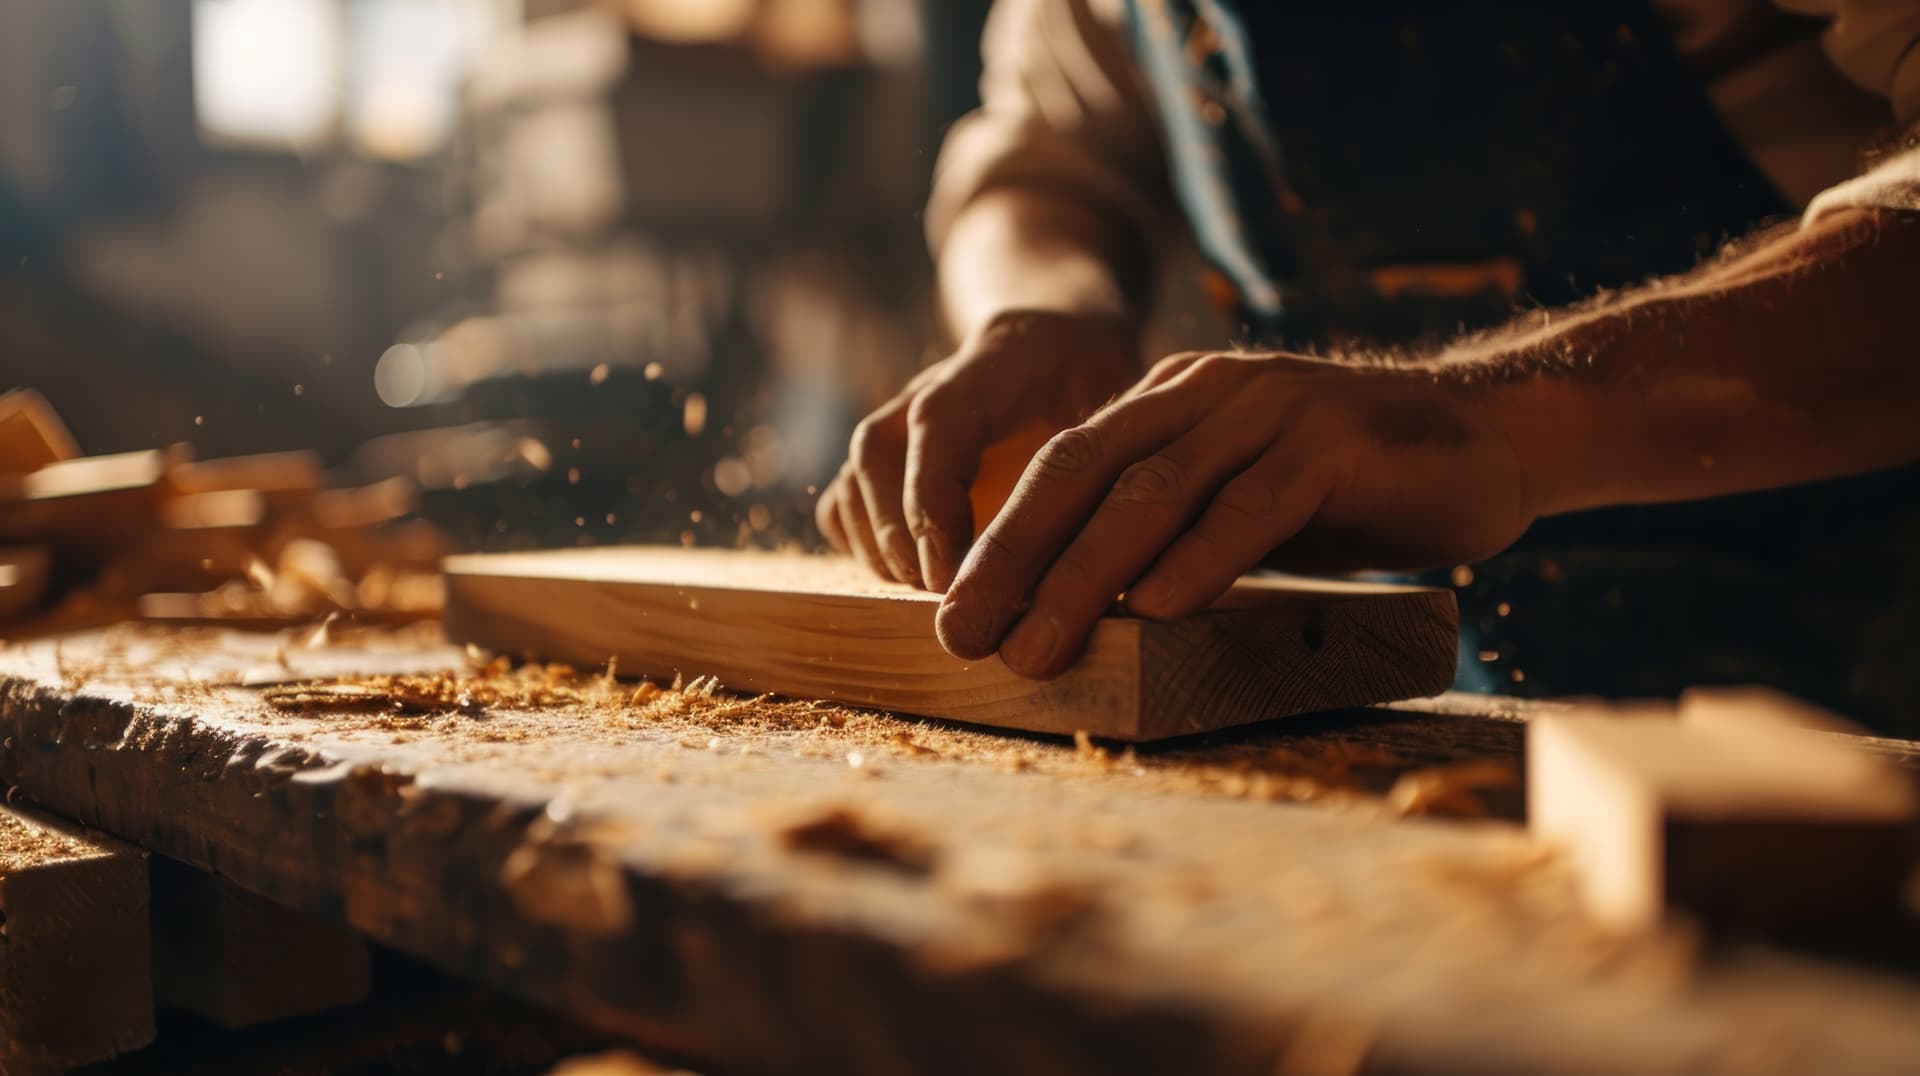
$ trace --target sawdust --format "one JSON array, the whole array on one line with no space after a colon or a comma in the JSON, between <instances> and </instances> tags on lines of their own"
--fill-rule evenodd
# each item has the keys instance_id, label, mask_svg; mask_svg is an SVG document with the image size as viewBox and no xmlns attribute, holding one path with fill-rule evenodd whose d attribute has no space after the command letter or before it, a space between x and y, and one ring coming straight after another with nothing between
<instances>
[{"instance_id":1,"label":"sawdust","mask_svg":"<svg viewBox=\"0 0 1920 1076\"><path fill-rule=\"evenodd\" d=\"M8 874L59 859L96 858L112 854L109 850L64 829L41 824L16 811L0 811L0 879Z\"/></svg>"},{"instance_id":2,"label":"sawdust","mask_svg":"<svg viewBox=\"0 0 1920 1076\"><path fill-rule=\"evenodd\" d=\"M1375 747L1332 739L1285 742L1222 735L1213 743L1140 748L1102 744L1083 734L1066 741L855 709L823 701L734 694L710 675L668 684L619 679L611 669L581 670L560 664L511 662L470 650L451 659L438 625L379 626L317 619L270 636L204 627L122 625L102 634L83 656L55 647L60 677L70 690L95 682L130 685L152 702L234 701L233 688L249 687L265 713L299 721L285 736L298 742L317 732L383 734L396 743L428 735L468 744L512 743L542 736L554 722L655 738L725 755L781 754L840 762L858 777L883 779L899 765L967 765L1016 774L1125 781L1143 788L1280 803L1314 803L1381 814L1484 815L1473 792L1500 782L1473 770L1465 788L1449 769L1411 771L1405 761ZM461 668L436 673L295 678L284 669L315 648L331 652L348 668L357 653L387 661L413 653ZM275 682L250 684L242 665L183 677L164 666L199 663L239 641L274 639Z\"/></svg>"}]
</instances>

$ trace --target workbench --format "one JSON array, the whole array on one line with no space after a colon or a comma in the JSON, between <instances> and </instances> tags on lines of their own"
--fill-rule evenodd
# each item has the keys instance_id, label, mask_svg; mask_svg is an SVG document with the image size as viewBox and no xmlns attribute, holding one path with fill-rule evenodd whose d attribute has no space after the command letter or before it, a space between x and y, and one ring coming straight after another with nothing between
<instances>
[{"instance_id":1,"label":"workbench","mask_svg":"<svg viewBox=\"0 0 1920 1076\"><path fill-rule=\"evenodd\" d=\"M1484 777L1489 764L1517 767L1528 703L1458 698L1283 721L1148 749L992 732L800 701L736 697L708 681L660 691L589 670L479 668L431 627L274 633L129 625L0 648L0 773L8 793L296 908L343 922L380 943L718 1071L837 1072L1911 1072L1920 1059L1920 977L1896 964L1874 968L1758 947L1710 946L1685 929L1627 939L1600 932L1577 911L1567 868L1512 821L1518 793ZM1475 799L1421 796L1416 772L1464 763L1492 789ZM1405 817L1435 803L1490 811L1480 819ZM1866 743L1913 765L1912 744Z\"/></svg>"}]
</instances>

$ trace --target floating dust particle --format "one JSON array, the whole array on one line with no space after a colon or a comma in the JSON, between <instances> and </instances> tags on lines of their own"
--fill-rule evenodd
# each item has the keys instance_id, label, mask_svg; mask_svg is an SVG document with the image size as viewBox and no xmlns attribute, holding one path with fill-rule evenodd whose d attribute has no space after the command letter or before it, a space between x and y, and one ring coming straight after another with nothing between
<instances>
[{"instance_id":1,"label":"floating dust particle","mask_svg":"<svg viewBox=\"0 0 1920 1076\"><path fill-rule=\"evenodd\" d=\"M591 385L597 386L604 383L610 375L610 368L609 364L602 362L593 367L589 374L588 380Z\"/></svg>"},{"instance_id":2,"label":"floating dust particle","mask_svg":"<svg viewBox=\"0 0 1920 1076\"><path fill-rule=\"evenodd\" d=\"M1473 571L1469 566L1461 565L1454 568L1451 573L1450 578L1452 585L1458 588L1463 588L1469 586L1473 583L1475 576Z\"/></svg>"},{"instance_id":3,"label":"floating dust particle","mask_svg":"<svg viewBox=\"0 0 1920 1076\"><path fill-rule=\"evenodd\" d=\"M696 438L701 436L705 429L708 416L708 404L704 395L696 392L688 394L683 409L683 430L689 438Z\"/></svg>"},{"instance_id":4,"label":"floating dust particle","mask_svg":"<svg viewBox=\"0 0 1920 1076\"><path fill-rule=\"evenodd\" d=\"M788 851L823 854L880 865L918 875L930 873L937 859L935 848L925 838L897 826L881 824L859 809L848 805L834 805L805 813L800 817L781 824L774 833L779 844Z\"/></svg>"}]
</instances>

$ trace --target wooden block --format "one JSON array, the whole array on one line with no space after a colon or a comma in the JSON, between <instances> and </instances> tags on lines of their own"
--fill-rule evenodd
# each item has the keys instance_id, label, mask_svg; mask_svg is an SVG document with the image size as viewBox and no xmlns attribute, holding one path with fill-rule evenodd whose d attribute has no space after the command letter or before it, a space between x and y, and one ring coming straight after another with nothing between
<instances>
[{"instance_id":1,"label":"wooden block","mask_svg":"<svg viewBox=\"0 0 1920 1076\"><path fill-rule=\"evenodd\" d=\"M1051 733L1085 733L1122 740L1150 740L1297 714L1435 694L1449 687L1454 670L1457 623L1452 594L1430 589L1306 580L1245 579L1210 612L1167 624L1115 615L1099 622L1081 661L1063 677L1043 683L1021 679L995 658L965 662L942 651L932 629L939 596L878 580L844 559L738 552L628 548L449 558L446 625L454 640L595 666L615 658L620 672L662 679L711 675L733 690L825 699L916 714Z\"/></svg>"},{"instance_id":2,"label":"wooden block","mask_svg":"<svg viewBox=\"0 0 1920 1076\"><path fill-rule=\"evenodd\" d=\"M84 833L50 817L12 807L0 808L0 989L0 1073L19 1074L63 1071L76 1065L105 1060L151 1042L154 1034L146 855L128 845Z\"/></svg>"},{"instance_id":3,"label":"wooden block","mask_svg":"<svg viewBox=\"0 0 1920 1076\"><path fill-rule=\"evenodd\" d=\"M1610 709L1594 706L1568 713L1536 715L1528 726L1529 818L1534 833L1567 849L1580 876L1582 894L1593 916L1614 927L1639 930L1663 923L1671 911L1685 911L1709 927L1806 940L1883 930L1899 916L1903 886L1914 863L1915 789L1906 774L1887 760L1764 712L1733 722L1722 709L1703 718L1676 718L1674 710L1656 706Z\"/></svg>"},{"instance_id":4,"label":"wooden block","mask_svg":"<svg viewBox=\"0 0 1920 1076\"><path fill-rule=\"evenodd\" d=\"M181 494L201 494L236 491L248 491L258 494L311 493L322 486L322 469L316 454L304 451L292 451L188 462L175 466L169 476L170 484Z\"/></svg>"},{"instance_id":5,"label":"wooden block","mask_svg":"<svg viewBox=\"0 0 1920 1076\"><path fill-rule=\"evenodd\" d=\"M71 434L44 397L36 391L23 389L0 394L0 475L26 474L48 464L78 456L78 448Z\"/></svg>"},{"instance_id":6,"label":"wooden block","mask_svg":"<svg viewBox=\"0 0 1920 1076\"><path fill-rule=\"evenodd\" d=\"M129 453L73 459L49 464L25 475L0 475L0 541L43 541L69 543L91 549L114 545L155 525L165 493L161 482L180 454L178 450L150 450Z\"/></svg>"},{"instance_id":7,"label":"wooden block","mask_svg":"<svg viewBox=\"0 0 1920 1076\"><path fill-rule=\"evenodd\" d=\"M51 568L51 558L47 548L40 546L0 547L0 622L20 617L37 610L45 594Z\"/></svg>"},{"instance_id":8,"label":"wooden block","mask_svg":"<svg viewBox=\"0 0 1920 1076\"><path fill-rule=\"evenodd\" d=\"M364 941L343 926L275 903L218 878L171 860L156 859L152 865L154 926L154 983L159 1000L228 1028L238 1028L354 1003L367 997L370 985L370 954Z\"/></svg>"}]
</instances>

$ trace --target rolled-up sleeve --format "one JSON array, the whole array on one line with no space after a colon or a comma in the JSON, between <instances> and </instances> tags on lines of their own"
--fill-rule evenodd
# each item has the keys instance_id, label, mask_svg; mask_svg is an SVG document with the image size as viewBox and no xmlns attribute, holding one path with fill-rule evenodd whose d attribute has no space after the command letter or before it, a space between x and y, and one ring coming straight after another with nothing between
<instances>
[{"instance_id":1,"label":"rolled-up sleeve","mask_svg":"<svg viewBox=\"0 0 1920 1076\"><path fill-rule=\"evenodd\" d=\"M1168 222L1171 199L1159 137L1146 92L1128 46L1120 0L998 0L989 18L983 44L982 107L955 123L941 148L926 214L927 238L936 255L959 212L984 190L1022 184L1065 194L1099 207L1143 240L1154 240Z\"/></svg>"},{"instance_id":2,"label":"rolled-up sleeve","mask_svg":"<svg viewBox=\"0 0 1920 1076\"><path fill-rule=\"evenodd\" d=\"M1905 132L1900 148L1889 154L1863 174L1824 191L1809 203L1804 219L1810 222L1825 214L1845 208L1877 208L1920 210L1920 0L1775 0L1782 8L1831 20L1823 38L1823 47L1837 69L1858 85L1889 100L1895 127Z\"/></svg>"}]
</instances>

